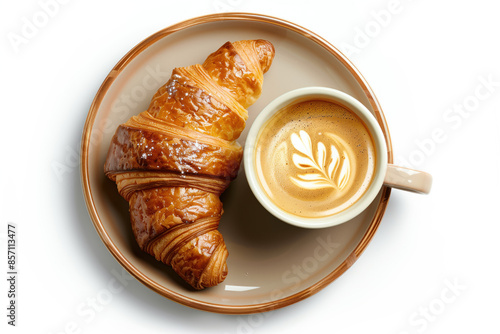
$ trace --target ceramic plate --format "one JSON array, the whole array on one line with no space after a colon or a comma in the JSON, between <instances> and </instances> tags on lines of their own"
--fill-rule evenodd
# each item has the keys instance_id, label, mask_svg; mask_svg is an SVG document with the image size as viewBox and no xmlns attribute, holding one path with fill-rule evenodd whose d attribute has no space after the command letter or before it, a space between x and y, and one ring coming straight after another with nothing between
<instances>
[{"instance_id":1,"label":"ceramic plate","mask_svg":"<svg viewBox=\"0 0 500 334\"><path fill-rule=\"evenodd\" d=\"M121 265L141 282L161 295L188 306L204 310L223 313L250 313L267 311L295 303L319 291L346 271L359 257L376 231L388 202L390 190L384 187L372 205L359 216L344 224L326 229L307 230L282 223L264 210L252 195L242 169L222 198L225 210L219 229L223 235L229 252L228 265L229 274L224 282L217 286L201 291L195 291L177 277L171 269L141 251L134 240L129 221L128 203L119 196L115 184L104 176L103 167L109 144L117 126L146 109L153 94L168 79L173 68L203 62L205 57L227 41L247 39L267 39L275 45L276 55L270 71L265 74L263 93L258 101L249 108L249 118L246 129L238 141L244 145L246 132L259 111L274 98L289 90L307 86L327 86L346 92L362 102L377 118L387 139L390 163L392 158L389 134L381 109L372 91L359 72L337 49L315 34L297 25L280 19L254 14L231 13L205 16L189 20L162 30L141 42L122 58L104 81L93 102L86 120L82 142L82 184L90 216L102 240Z\"/></svg>"}]
</instances>

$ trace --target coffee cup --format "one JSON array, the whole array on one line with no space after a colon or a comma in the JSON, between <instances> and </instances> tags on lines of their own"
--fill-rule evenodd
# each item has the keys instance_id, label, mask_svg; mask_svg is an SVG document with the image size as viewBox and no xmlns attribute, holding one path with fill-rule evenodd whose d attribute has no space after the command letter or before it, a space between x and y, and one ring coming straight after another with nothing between
<instances>
[{"instance_id":1,"label":"coffee cup","mask_svg":"<svg viewBox=\"0 0 500 334\"><path fill-rule=\"evenodd\" d=\"M383 186L391 187L424 194L429 193L433 179L428 173L388 164L387 144L383 133L373 114L360 102L346 93L328 87L305 87L288 92L276 98L263 109L252 124L247 137L244 150L244 168L249 185L257 200L273 215L286 223L305 228L322 228L342 224L354 218L366 209L373 201Z\"/></svg>"}]
</instances>

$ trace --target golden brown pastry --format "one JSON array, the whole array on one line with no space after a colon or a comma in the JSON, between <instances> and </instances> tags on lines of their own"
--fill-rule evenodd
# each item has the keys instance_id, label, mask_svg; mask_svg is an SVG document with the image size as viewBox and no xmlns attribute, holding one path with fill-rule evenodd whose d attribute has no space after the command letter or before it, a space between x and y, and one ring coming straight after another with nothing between
<instances>
[{"instance_id":1,"label":"golden brown pastry","mask_svg":"<svg viewBox=\"0 0 500 334\"><path fill-rule=\"evenodd\" d=\"M203 64L174 69L168 82L155 93L148 109L119 126L111 142L104 169L107 176L116 183L120 194L129 202L132 228L139 247L159 260L169 265L187 282L196 289L213 286L223 281L227 274L226 261L228 254L222 235L217 230L223 210L219 197L237 174L242 156L242 147L234 141L240 136L248 116L246 110L261 94L264 74L269 68L274 56L274 47L270 42L262 40L247 40L232 43L228 42L207 58Z\"/></svg>"}]
</instances>

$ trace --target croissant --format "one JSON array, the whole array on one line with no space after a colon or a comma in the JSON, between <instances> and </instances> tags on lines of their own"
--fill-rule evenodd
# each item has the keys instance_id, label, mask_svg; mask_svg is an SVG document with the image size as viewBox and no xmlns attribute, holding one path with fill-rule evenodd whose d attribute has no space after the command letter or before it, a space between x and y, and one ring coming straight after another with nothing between
<instances>
[{"instance_id":1,"label":"croissant","mask_svg":"<svg viewBox=\"0 0 500 334\"><path fill-rule=\"evenodd\" d=\"M116 182L120 195L128 201L133 233L140 248L169 266L196 290L220 284L227 275L227 263L228 252L222 236L217 229L223 212L223 207L219 197L237 175L242 157L242 147L235 141L244 129L248 114L246 108L255 102L262 90L263 74L270 68L274 55L274 47L270 42L262 40L245 40L232 43L228 42L208 56L204 63L174 69L168 82L155 93L147 110L133 117L118 127L110 145L104 168L106 176Z\"/></svg>"}]
</instances>

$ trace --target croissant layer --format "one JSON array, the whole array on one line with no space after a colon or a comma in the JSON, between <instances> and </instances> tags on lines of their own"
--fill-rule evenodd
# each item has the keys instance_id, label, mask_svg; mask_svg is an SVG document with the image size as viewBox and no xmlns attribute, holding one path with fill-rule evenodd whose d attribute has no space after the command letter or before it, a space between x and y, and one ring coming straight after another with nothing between
<instances>
[{"instance_id":1,"label":"croissant layer","mask_svg":"<svg viewBox=\"0 0 500 334\"><path fill-rule=\"evenodd\" d=\"M161 87L153 97L148 110L150 114L156 118L168 121L172 124L231 141L237 139L244 128L247 116L246 111L242 106L237 105L227 96L224 100L220 97L216 98L210 91L222 90L211 78L204 68L198 65L185 68L174 69L172 76L165 86Z\"/></svg>"},{"instance_id":2,"label":"croissant layer","mask_svg":"<svg viewBox=\"0 0 500 334\"><path fill-rule=\"evenodd\" d=\"M220 217L222 214L222 204L219 199L218 195L194 188L180 187L158 187L134 192L129 201L131 219L136 223L133 224L135 237L140 247L144 248L149 240L156 237L164 232L177 225L185 223L188 224L202 218L215 217Z\"/></svg>"},{"instance_id":3,"label":"croissant layer","mask_svg":"<svg viewBox=\"0 0 500 334\"><path fill-rule=\"evenodd\" d=\"M248 114L246 108L256 101L262 91L263 75L270 67L274 56L274 46L264 39L226 43L207 57L203 63L174 69L170 78L153 96L148 109L118 127L112 139L104 167L105 174L116 183L120 195L128 201L133 234L140 248L160 261L171 266L176 273L196 290L220 284L228 274L227 262L228 252L222 234L217 230L224 210L219 196L236 176L242 159L242 147L235 141L244 129Z\"/></svg>"},{"instance_id":4,"label":"croissant layer","mask_svg":"<svg viewBox=\"0 0 500 334\"><path fill-rule=\"evenodd\" d=\"M239 168L243 149L238 145L227 147L217 146L164 133L150 130L120 125L112 141L109 153L110 157L106 166L107 172L138 170L146 170L169 171L185 173L211 175L222 178L234 179Z\"/></svg>"}]
</instances>

